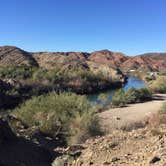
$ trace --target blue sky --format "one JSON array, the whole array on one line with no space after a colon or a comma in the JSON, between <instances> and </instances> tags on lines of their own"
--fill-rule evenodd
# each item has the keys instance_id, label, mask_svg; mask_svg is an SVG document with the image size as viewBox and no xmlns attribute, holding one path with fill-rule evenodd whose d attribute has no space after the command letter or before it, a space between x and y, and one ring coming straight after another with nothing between
<instances>
[{"instance_id":1,"label":"blue sky","mask_svg":"<svg viewBox=\"0 0 166 166\"><path fill-rule=\"evenodd\" d=\"M0 45L14 45L22 48L28 51L88 51L90 52L96 50L106 49L123 52L129 55L134 55L146 52L166 52L166 0L1 0L0 7Z\"/></svg>"}]
</instances>

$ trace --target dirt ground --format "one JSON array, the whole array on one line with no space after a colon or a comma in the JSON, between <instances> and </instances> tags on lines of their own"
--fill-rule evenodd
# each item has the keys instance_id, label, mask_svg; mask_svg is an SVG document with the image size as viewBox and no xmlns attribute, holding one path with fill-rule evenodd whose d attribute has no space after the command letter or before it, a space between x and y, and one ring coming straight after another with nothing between
<instances>
[{"instance_id":1,"label":"dirt ground","mask_svg":"<svg viewBox=\"0 0 166 166\"><path fill-rule=\"evenodd\" d=\"M143 127L148 119L149 118L150 118L157 113L160 109L162 105L166 100L166 94L156 94L153 98L153 100L148 102L135 104L132 104L122 108L118 108L110 109L99 114L98 114L101 121L102 126L108 130L120 129L124 129L129 130L141 127Z\"/></svg>"},{"instance_id":2,"label":"dirt ground","mask_svg":"<svg viewBox=\"0 0 166 166\"><path fill-rule=\"evenodd\" d=\"M155 95L153 100L149 102L137 104L128 105L128 107L111 109L107 111L100 113L99 114L103 128L107 128L107 135L88 140L82 145L83 147L80 157L75 160L71 165L74 166L102 166L106 165L113 166L166 166L166 126L165 122L162 124L155 124L157 119L152 119L152 125L148 124L145 124L148 118L152 118L156 116L162 105L166 100L166 95Z\"/></svg>"}]
</instances>

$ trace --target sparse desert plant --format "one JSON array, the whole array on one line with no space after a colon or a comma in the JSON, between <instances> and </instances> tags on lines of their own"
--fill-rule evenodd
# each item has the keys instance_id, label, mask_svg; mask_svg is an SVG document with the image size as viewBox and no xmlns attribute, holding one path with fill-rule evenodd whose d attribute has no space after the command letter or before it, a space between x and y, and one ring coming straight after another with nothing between
<instances>
[{"instance_id":1,"label":"sparse desert plant","mask_svg":"<svg viewBox=\"0 0 166 166\"><path fill-rule=\"evenodd\" d=\"M61 136L68 143L74 143L82 141L92 136L97 135L101 133L99 122L95 114L95 110L92 109L90 104L84 96L79 96L75 94L71 93L60 93L62 94L49 93L51 94L34 97L23 104L13 112L23 123L30 127L34 126L39 129L42 133L55 137Z\"/></svg>"}]
</instances>

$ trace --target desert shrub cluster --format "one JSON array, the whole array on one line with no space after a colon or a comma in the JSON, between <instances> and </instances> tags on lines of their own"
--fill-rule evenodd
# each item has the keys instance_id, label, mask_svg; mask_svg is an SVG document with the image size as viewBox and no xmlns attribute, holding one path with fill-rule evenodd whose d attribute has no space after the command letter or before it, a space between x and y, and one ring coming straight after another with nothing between
<instances>
[{"instance_id":1,"label":"desert shrub cluster","mask_svg":"<svg viewBox=\"0 0 166 166\"><path fill-rule=\"evenodd\" d=\"M146 88L134 89L136 88L130 88L130 89L126 91L122 89L121 89L116 92L115 93L112 98L111 105L115 107L122 107L126 105L127 104L137 103L146 101L151 99L152 95L150 91Z\"/></svg>"},{"instance_id":2,"label":"desert shrub cluster","mask_svg":"<svg viewBox=\"0 0 166 166\"><path fill-rule=\"evenodd\" d=\"M67 144L75 143L79 143L85 140L90 137L95 136L102 133L101 131L99 122L97 116L95 115L95 111L87 100L86 97L77 95L72 93L64 93L58 94L54 93L50 93L50 94L38 96L31 99L27 101L18 108L15 109L13 113L17 118L29 127L34 127L44 134L48 135L55 138L58 137L64 140Z\"/></svg>"},{"instance_id":3,"label":"desert shrub cluster","mask_svg":"<svg viewBox=\"0 0 166 166\"><path fill-rule=\"evenodd\" d=\"M55 67L52 69L46 69L28 66L24 65L19 65L21 66L16 66L0 67L0 78L22 79L31 79L35 81L40 81L47 80L51 83L56 83L60 81L69 81L70 79L77 78L83 79L85 81L98 81L103 80L106 78L100 73L95 73L87 69L87 70L82 69L78 68L78 69L66 69L62 67Z\"/></svg>"},{"instance_id":4,"label":"desert shrub cluster","mask_svg":"<svg viewBox=\"0 0 166 166\"><path fill-rule=\"evenodd\" d=\"M29 66L23 65L19 65L21 66L12 66L4 67L0 67L0 78L15 79L26 79L31 78L33 73L33 72L37 69Z\"/></svg>"},{"instance_id":5,"label":"desert shrub cluster","mask_svg":"<svg viewBox=\"0 0 166 166\"><path fill-rule=\"evenodd\" d=\"M0 78L3 79L13 79L18 81L24 84L25 85L30 85L33 87L34 84L40 84L40 85L52 87L52 89L55 89L63 91L70 91L83 94L87 93L91 93L92 91L97 90L103 89L114 84L113 80L111 80L107 78L101 73L95 73L91 71L88 69L74 68L68 69L61 67L55 66L54 68L50 69L46 69L35 67L34 67L23 65L19 66L16 66L0 67Z\"/></svg>"},{"instance_id":6,"label":"desert shrub cluster","mask_svg":"<svg viewBox=\"0 0 166 166\"><path fill-rule=\"evenodd\" d=\"M57 66L51 69L46 69L35 67L28 66L24 65L19 65L21 66L16 66L0 67L0 78L5 81L13 82L9 89L6 89L2 88L5 95L8 96L12 96L16 102L16 104L17 104L33 96L37 96L39 95L48 93L53 91L58 92L62 92L67 91L74 92L78 94L84 94L91 93L97 90L99 90L111 85L111 81L104 77L102 73L95 73L89 70L88 69L84 70L80 68L76 68L66 69L62 67L61 68ZM5 109L9 108L6 103L5 105ZM14 105L9 107L11 108L12 107L16 105L14 103ZM4 106L0 106L0 110L2 107Z\"/></svg>"},{"instance_id":7,"label":"desert shrub cluster","mask_svg":"<svg viewBox=\"0 0 166 166\"><path fill-rule=\"evenodd\" d=\"M104 76L100 73L93 73L93 72L89 70L77 69L70 69L66 70L62 68L57 67L49 70L40 68L38 70L33 73L33 80L36 81L47 81L52 84L69 82L74 80L78 80L86 82L97 83L95 82L103 81L105 80Z\"/></svg>"},{"instance_id":8,"label":"desert shrub cluster","mask_svg":"<svg viewBox=\"0 0 166 166\"><path fill-rule=\"evenodd\" d=\"M157 80L152 81L149 85L149 87L151 90L152 91L155 93L166 93L166 76L159 76L155 79Z\"/></svg>"}]
</instances>

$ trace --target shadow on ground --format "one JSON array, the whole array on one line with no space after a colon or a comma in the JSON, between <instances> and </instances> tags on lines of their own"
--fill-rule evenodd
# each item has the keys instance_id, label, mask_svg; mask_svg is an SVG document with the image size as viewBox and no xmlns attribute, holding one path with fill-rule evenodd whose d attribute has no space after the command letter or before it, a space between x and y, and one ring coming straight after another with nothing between
<instances>
[{"instance_id":1,"label":"shadow on ground","mask_svg":"<svg viewBox=\"0 0 166 166\"><path fill-rule=\"evenodd\" d=\"M18 138L12 131L9 126L7 122L2 119L0 119L0 166L51 166L52 161L56 155L54 152L54 157L49 151L38 145L34 143L23 138Z\"/></svg>"}]
</instances>

